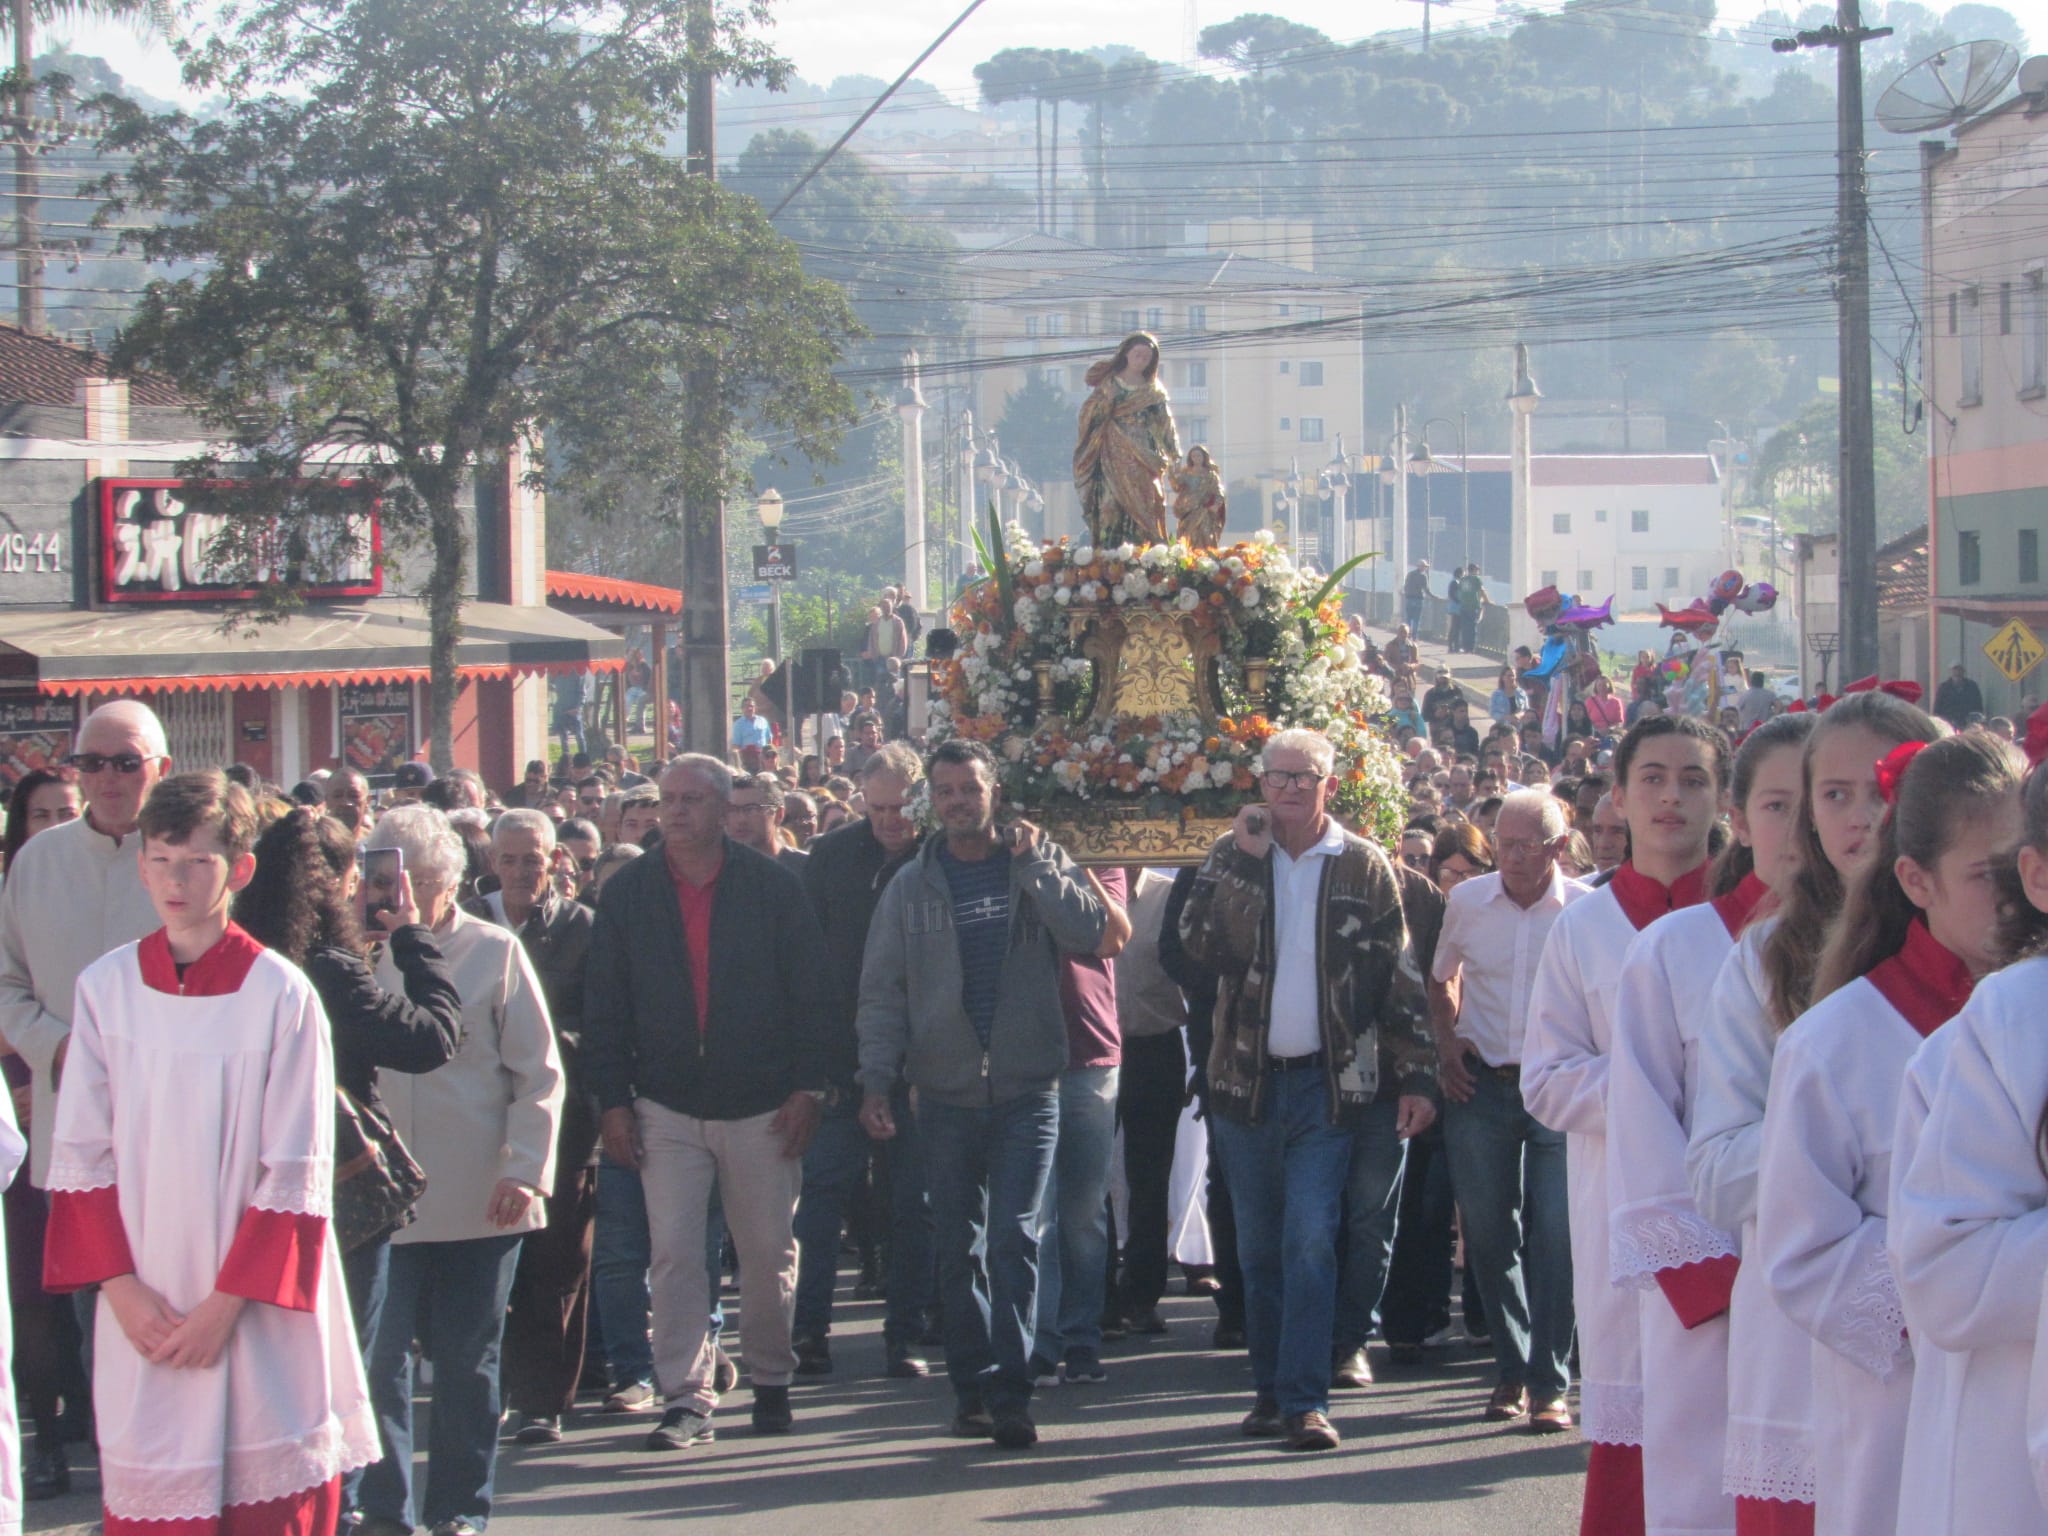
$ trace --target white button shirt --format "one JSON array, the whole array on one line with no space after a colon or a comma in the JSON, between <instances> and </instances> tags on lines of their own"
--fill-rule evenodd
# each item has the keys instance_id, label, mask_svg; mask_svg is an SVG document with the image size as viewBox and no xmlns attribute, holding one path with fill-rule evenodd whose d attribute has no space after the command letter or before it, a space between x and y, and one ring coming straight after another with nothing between
<instances>
[{"instance_id":1,"label":"white button shirt","mask_svg":"<svg viewBox=\"0 0 2048 1536\"><path fill-rule=\"evenodd\" d=\"M1343 828L1330 817L1324 835L1298 858L1288 855L1276 840L1272 848L1275 933L1275 958L1267 1048L1271 1057L1308 1056L1322 1048L1316 967L1318 899L1325 860L1341 852L1346 843Z\"/></svg>"},{"instance_id":2,"label":"white button shirt","mask_svg":"<svg viewBox=\"0 0 2048 1536\"><path fill-rule=\"evenodd\" d=\"M1558 915L1573 902L1591 892L1589 885L1564 877L1554 866L1548 887L1529 908L1522 908L1506 893L1500 873L1468 878L1449 893L1432 973L1440 983L1461 975L1463 986L1455 1032L1491 1067L1519 1064L1533 980L1547 940Z\"/></svg>"}]
</instances>

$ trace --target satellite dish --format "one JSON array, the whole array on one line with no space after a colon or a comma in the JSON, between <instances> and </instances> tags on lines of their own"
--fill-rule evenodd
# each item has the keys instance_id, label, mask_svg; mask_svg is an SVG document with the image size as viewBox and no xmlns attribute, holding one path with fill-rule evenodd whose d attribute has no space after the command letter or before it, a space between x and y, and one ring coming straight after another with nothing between
<instances>
[{"instance_id":1,"label":"satellite dish","mask_svg":"<svg viewBox=\"0 0 2048 1536\"><path fill-rule=\"evenodd\" d=\"M2019 66L2017 82L2020 93L2028 95L2036 95L2048 90L2048 55L2038 55L2028 59Z\"/></svg>"},{"instance_id":2,"label":"satellite dish","mask_svg":"<svg viewBox=\"0 0 2048 1536\"><path fill-rule=\"evenodd\" d=\"M1980 40L1945 50L1913 65L1886 89L1875 108L1879 124L1892 133L1920 133L1948 127L1983 110L1999 97L2019 67L2020 56L2013 46L1998 40Z\"/></svg>"}]
</instances>

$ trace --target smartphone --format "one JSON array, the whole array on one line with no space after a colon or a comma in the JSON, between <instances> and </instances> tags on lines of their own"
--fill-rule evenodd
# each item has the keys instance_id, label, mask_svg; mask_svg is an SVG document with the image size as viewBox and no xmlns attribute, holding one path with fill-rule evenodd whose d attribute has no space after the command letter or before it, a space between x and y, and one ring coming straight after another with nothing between
<instances>
[{"instance_id":1,"label":"smartphone","mask_svg":"<svg viewBox=\"0 0 2048 1536\"><path fill-rule=\"evenodd\" d=\"M397 909L404 866L402 849L393 847L361 850L359 856L361 861L366 916L372 917L381 912Z\"/></svg>"},{"instance_id":2,"label":"smartphone","mask_svg":"<svg viewBox=\"0 0 2048 1536\"><path fill-rule=\"evenodd\" d=\"M1255 810L1246 817L1246 829L1254 837L1262 835L1267 831L1267 817L1264 811Z\"/></svg>"}]
</instances>

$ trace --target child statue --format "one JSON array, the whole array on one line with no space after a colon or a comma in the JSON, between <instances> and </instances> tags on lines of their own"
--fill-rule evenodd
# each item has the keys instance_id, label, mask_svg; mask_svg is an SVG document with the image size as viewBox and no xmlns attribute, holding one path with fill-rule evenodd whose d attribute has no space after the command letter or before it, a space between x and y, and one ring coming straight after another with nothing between
<instances>
[{"instance_id":1,"label":"child statue","mask_svg":"<svg viewBox=\"0 0 2048 1536\"><path fill-rule=\"evenodd\" d=\"M1205 445L1190 446L1184 464L1169 470L1175 493L1174 510L1178 538L1193 548L1213 548L1221 544L1226 510L1221 478Z\"/></svg>"}]
</instances>

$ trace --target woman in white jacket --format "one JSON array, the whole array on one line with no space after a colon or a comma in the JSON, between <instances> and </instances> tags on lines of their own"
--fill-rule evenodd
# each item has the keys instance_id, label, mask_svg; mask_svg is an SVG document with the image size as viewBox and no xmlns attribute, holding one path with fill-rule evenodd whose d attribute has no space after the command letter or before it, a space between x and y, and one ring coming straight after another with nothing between
<instances>
[{"instance_id":1,"label":"woman in white jacket","mask_svg":"<svg viewBox=\"0 0 2048 1536\"><path fill-rule=\"evenodd\" d=\"M2043 1110L2048 1106L2048 927L2048 773L2036 768L2024 794L2025 837L2007 886L2001 933L2003 952L2024 956L1977 986L1967 1007L1923 1051L1946 1039L1946 1059L1912 1157L1895 1176L1889 1237L1905 1318L1917 1352L1930 1344L1947 1354L1939 1370L1916 1373L1899 1497L1898 1533L1913 1536L2042 1536L2048 1524L2029 1459L2030 1393L2044 1274L2048 1274L2048 1176L2042 1165Z\"/></svg>"},{"instance_id":2,"label":"woman in white jacket","mask_svg":"<svg viewBox=\"0 0 2048 1536\"><path fill-rule=\"evenodd\" d=\"M1825 1536L1858 1536L1893 1530L1914 1364L1887 1249L1890 1170L1898 1104L1909 1061L1921 1043L1960 1010L1978 977L1996 967L1997 897L1993 875L2017 839L2023 758L2007 742L1980 734L1897 748L1878 767L1890 811L1881 830L1878 861L1853 887L1822 957L1815 1004L1786 1032L1775 1058L1760 1161L1756 1262L1781 1308L1811 1339L1817 1531Z\"/></svg>"}]
</instances>

